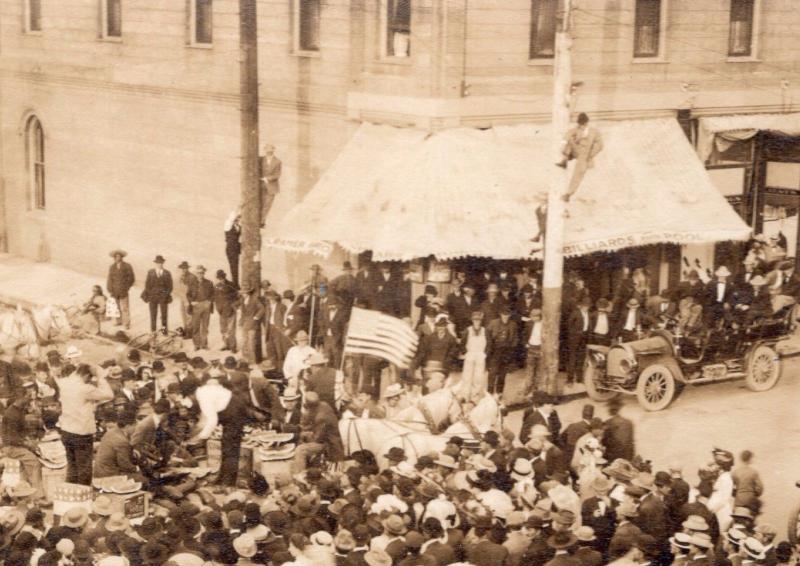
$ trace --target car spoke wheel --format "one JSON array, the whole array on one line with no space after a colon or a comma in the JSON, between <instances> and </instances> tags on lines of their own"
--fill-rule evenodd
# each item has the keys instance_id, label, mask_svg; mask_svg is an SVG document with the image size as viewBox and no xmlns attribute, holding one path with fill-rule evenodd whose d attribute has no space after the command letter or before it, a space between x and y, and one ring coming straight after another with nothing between
<instances>
[{"instance_id":1,"label":"car spoke wheel","mask_svg":"<svg viewBox=\"0 0 800 566\"><path fill-rule=\"evenodd\" d=\"M662 364L654 364L644 369L640 375L637 382L637 398L641 406L649 411L657 411L665 409L671 402L675 395L676 385L674 376L671 370L666 366Z\"/></svg>"},{"instance_id":2,"label":"car spoke wheel","mask_svg":"<svg viewBox=\"0 0 800 566\"><path fill-rule=\"evenodd\" d=\"M759 392L769 390L776 384L780 377L782 366L780 358L771 346L762 344L755 347L748 356L747 371L745 378L747 387L753 391Z\"/></svg>"},{"instance_id":3,"label":"car spoke wheel","mask_svg":"<svg viewBox=\"0 0 800 566\"><path fill-rule=\"evenodd\" d=\"M618 396L618 392L609 390L602 387L598 382L602 371L594 360L587 358L584 364L583 377L583 381L586 388L587 394L592 400L603 402L608 401Z\"/></svg>"}]
</instances>

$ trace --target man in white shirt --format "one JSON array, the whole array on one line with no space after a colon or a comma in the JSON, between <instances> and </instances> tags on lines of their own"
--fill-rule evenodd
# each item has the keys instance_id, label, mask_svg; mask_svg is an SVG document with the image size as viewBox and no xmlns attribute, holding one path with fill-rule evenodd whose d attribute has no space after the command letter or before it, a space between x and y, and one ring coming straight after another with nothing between
<instances>
[{"instance_id":1,"label":"man in white shirt","mask_svg":"<svg viewBox=\"0 0 800 566\"><path fill-rule=\"evenodd\" d=\"M726 266L722 265L715 272L715 280L710 282L707 286L704 310L707 325L711 326L713 324L726 319L730 310L734 290L734 286L729 280L731 273Z\"/></svg>"},{"instance_id":2,"label":"man in white shirt","mask_svg":"<svg viewBox=\"0 0 800 566\"><path fill-rule=\"evenodd\" d=\"M610 315L612 308L611 302L604 298L597 301L596 312L593 314L591 324L591 331L590 344L609 345L611 332Z\"/></svg>"},{"instance_id":3,"label":"man in white shirt","mask_svg":"<svg viewBox=\"0 0 800 566\"><path fill-rule=\"evenodd\" d=\"M295 339L296 345L291 347L287 352L283 367L283 371L285 378L289 381L290 385L297 387L299 385L298 378L302 371L310 367L307 362L310 356L316 352L314 348L310 346L308 334L303 329L296 333Z\"/></svg>"},{"instance_id":4,"label":"man in white shirt","mask_svg":"<svg viewBox=\"0 0 800 566\"><path fill-rule=\"evenodd\" d=\"M542 336L542 312L540 308L532 308L529 314L531 327L530 333L527 339L527 352L528 380L525 393L527 397L536 388L539 369L539 364L541 356Z\"/></svg>"},{"instance_id":5,"label":"man in white shirt","mask_svg":"<svg viewBox=\"0 0 800 566\"><path fill-rule=\"evenodd\" d=\"M93 443L96 432L95 409L97 405L111 400L115 396L103 373L98 374L96 385L92 382L93 376L91 368L86 364L80 364L75 372L59 381L59 393L62 411L59 420L59 426L67 457L67 482L91 486L93 454Z\"/></svg>"}]
</instances>

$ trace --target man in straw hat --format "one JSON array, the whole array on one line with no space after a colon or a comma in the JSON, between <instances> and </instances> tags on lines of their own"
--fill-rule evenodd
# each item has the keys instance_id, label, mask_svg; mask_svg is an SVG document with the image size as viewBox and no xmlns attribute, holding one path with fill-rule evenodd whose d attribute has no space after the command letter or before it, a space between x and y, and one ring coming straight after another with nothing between
<instances>
[{"instance_id":1,"label":"man in straw hat","mask_svg":"<svg viewBox=\"0 0 800 566\"><path fill-rule=\"evenodd\" d=\"M210 317L213 311L214 289L213 283L205 277L206 270L204 266L199 265L195 268L196 280L187 291L187 299L192 309L192 339L196 350L208 349L208 332Z\"/></svg>"},{"instance_id":2,"label":"man in straw hat","mask_svg":"<svg viewBox=\"0 0 800 566\"><path fill-rule=\"evenodd\" d=\"M396 417L399 412L404 409L399 405L404 392L403 386L399 383L395 383L388 385L384 391L383 398L377 408L381 418L386 418L391 419Z\"/></svg>"},{"instance_id":3,"label":"man in straw hat","mask_svg":"<svg viewBox=\"0 0 800 566\"><path fill-rule=\"evenodd\" d=\"M130 328L130 317L129 294L130 288L135 284L135 277L133 269L131 265L123 260L127 254L124 250L118 249L114 249L110 254L114 261L109 268L106 287L110 297L116 301L121 316L116 321L117 326L123 325L127 328Z\"/></svg>"},{"instance_id":4,"label":"man in straw hat","mask_svg":"<svg viewBox=\"0 0 800 566\"><path fill-rule=\"evenodd\" d=\"M153 259L154 267L148 271L144 290L141 296L142 300L149 304L151 332L156 332L157 328L156 323L159 309L161 313L161 329L162 333L166 333L168 326L168 305L172 301L173 281L171 273L164 268L165 259L162 255L158 255Z\"/></svg>"},{"instance_id":5,"label":"man in straw hat","mask_svg":"<svg viewBox=\"0 0 800 566\"><path fill-rule=\"evenodd\" d=\"M729 280L732 274L726 266L722 265L715 270L715 279L707 284L706 289L706 294L704 302L704 314L706 318L706 324L710 326L717 322L727 319L733 298L735 286Z\"/></svg>"}]
</instances>

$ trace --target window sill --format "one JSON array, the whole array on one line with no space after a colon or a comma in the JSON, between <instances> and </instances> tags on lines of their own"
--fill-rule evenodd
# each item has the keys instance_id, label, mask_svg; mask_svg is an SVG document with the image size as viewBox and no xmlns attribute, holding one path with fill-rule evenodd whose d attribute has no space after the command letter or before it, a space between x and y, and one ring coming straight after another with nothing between
<instances>
[{"instance_id":1,"label":"window sill","mask_svg":"<svg viewBox=\"0 0 800 566\"><path fill-rule=\"evenodd\" d=\"M210 50L213 49L213 43L189 43L188 42L187 47L193 49Z\"/></svg>"},{"instance_id":2,"label":"window sill","mask_svg":"<svg viewBox=\"0 0 800 566\"><path fill-rule=\"evenodd\" d=\"M735 63L760 63L761 59L756 56L729 56L726 58L726 62Z\"/></svg>"},{"instance_id":3,"label":"window sill","mask_svg":"<svg viewBox=\"0 0 800 566\"><path fill-rule=\"evenodd\" d=\"M412 66L412 58L409 56L403 57L399 57L388 55L383 55L378 61L379 63L386 64L402 66Z\"/></svg>"},{"instance_id":4,"label":"window sill","mask_svg":"<svg viewBox=\"0 0 800 566\"><path fill-rule=\"evenodd\" d=\"M632 58L631 63L634 64L665 64L669 62L668 60L663 57L636 57Z\"/></svg>"},{"instance_id":5,"label":"window sill","mask_svg":"<svg viewBox=\"0 0 800 566\"><path fill-rule=\"evenodd\" d=\"M527 64L529 66L539 67L548 66L553 66L554 62L554 58L535 58L533 59L528 59Z\"/></svg>"},{"instance_id":6,"label":"window sill","mask_svg":"<svg viewBox=\"0 0 800 566\"><path fill-rule=\"evenodd\" d=\"M319 50L314 51L310 50L295 50L291 52L291 55L296 57L315 58L320 58L321 54Z\"/></svg>"}]
</instances>

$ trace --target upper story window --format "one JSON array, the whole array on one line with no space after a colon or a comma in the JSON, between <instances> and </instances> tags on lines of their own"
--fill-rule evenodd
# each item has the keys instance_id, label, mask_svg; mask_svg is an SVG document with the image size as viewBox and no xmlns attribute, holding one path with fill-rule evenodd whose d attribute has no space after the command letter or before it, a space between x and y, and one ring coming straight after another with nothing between
<instances>
[{"instance_id":1,"label":"upper story window","mask_svg":"<svg viewBox=\"0 0 800 566\"><path fill-rule=\"evenodd\" d=\"M730 0L730 19L728 55L734 57L750 57L755 55L754 50L754 46L756 11L756 0Z\"/></svg>"},{"instance_id":2,"label":"upper story window","mask_svg":"<svg viewBox=\"0 0 800 566\"><path fill-rule=\"evenodd\" d=\"M320 47L319 39L320 29L321 0L295 0L294 20L295 38L294 50L301 52L312 52L319 51Z\"/></svg>"},{"instance_id":3,"label":"upper story window","mask_svg":"<svg viewBox=\"0 0 800 566\"><path fill-rule=\"evenodd\" d=\"M42 25L41 0L24 0L24 31L28 33L33 32L40 32L42 29Z\"/></svg>"},{"instance_id":4,"label":"upper story window","mask_svg":"<svg viewBox=\"0 0 800 566\"><path fill-rule=\"evenodd\" d=\"M213 42L213 4L212 0L190 0L190 42L194 45L211 45Z\"/></svg>"},{"instance_id":5,"label":"upper story window","mask_svg":"<svg viewBox=\"0 0 800 566\"><path fill-rule=\"evenodd\" d=\"M385 9L385 23L386 55L390 57L408 57L410 53L411 13L411 0L386 0Z\"/></svg>"},{"instance_id":6,"label":"upper story window","mask_svg":"<svg viewBox=\"0 0 800 566\"><path fill-rule=\"evenodd\" d=\"M122 34L122 23L121 0L101 0L101 20L102 24L101 35L104 38L121 38Z\"/></svg>"},{"instance_id":7,"label":"upper story window","mask_svg":"<svg viewBox=\"0 0 800 566\"><path fill-rule=\"evenodd\" d=\"M529 53L529 59L542 59L553 58L555 54L555 42L557 19L557 14L558 0L532 0L531 9L531 23Z\"/></svg>"},{"instance_id":8,"label":"upper story window","mask_svg":"<svg viewBox=\"0 0 800 566\"><path fill-rule=\"evenodd\" d=\"M26 162L29 179L29 184L30 204L31 208L40 209L45 209L45 144L43 128L39 119L35 116L30 116L25 125Z\"/></svg>"},{"instance_id":9,"label":"upper story window","mask_svg":"<svg viewBox=\"0 0 800 566\"><path fill-rule=\"evenodd\" d=\"M663 56L662 50L664 15L662 11L666 4L666 0L636 0L635 9L634 52L634 58L650 58Z\"/></svg>"}]
</instances>

